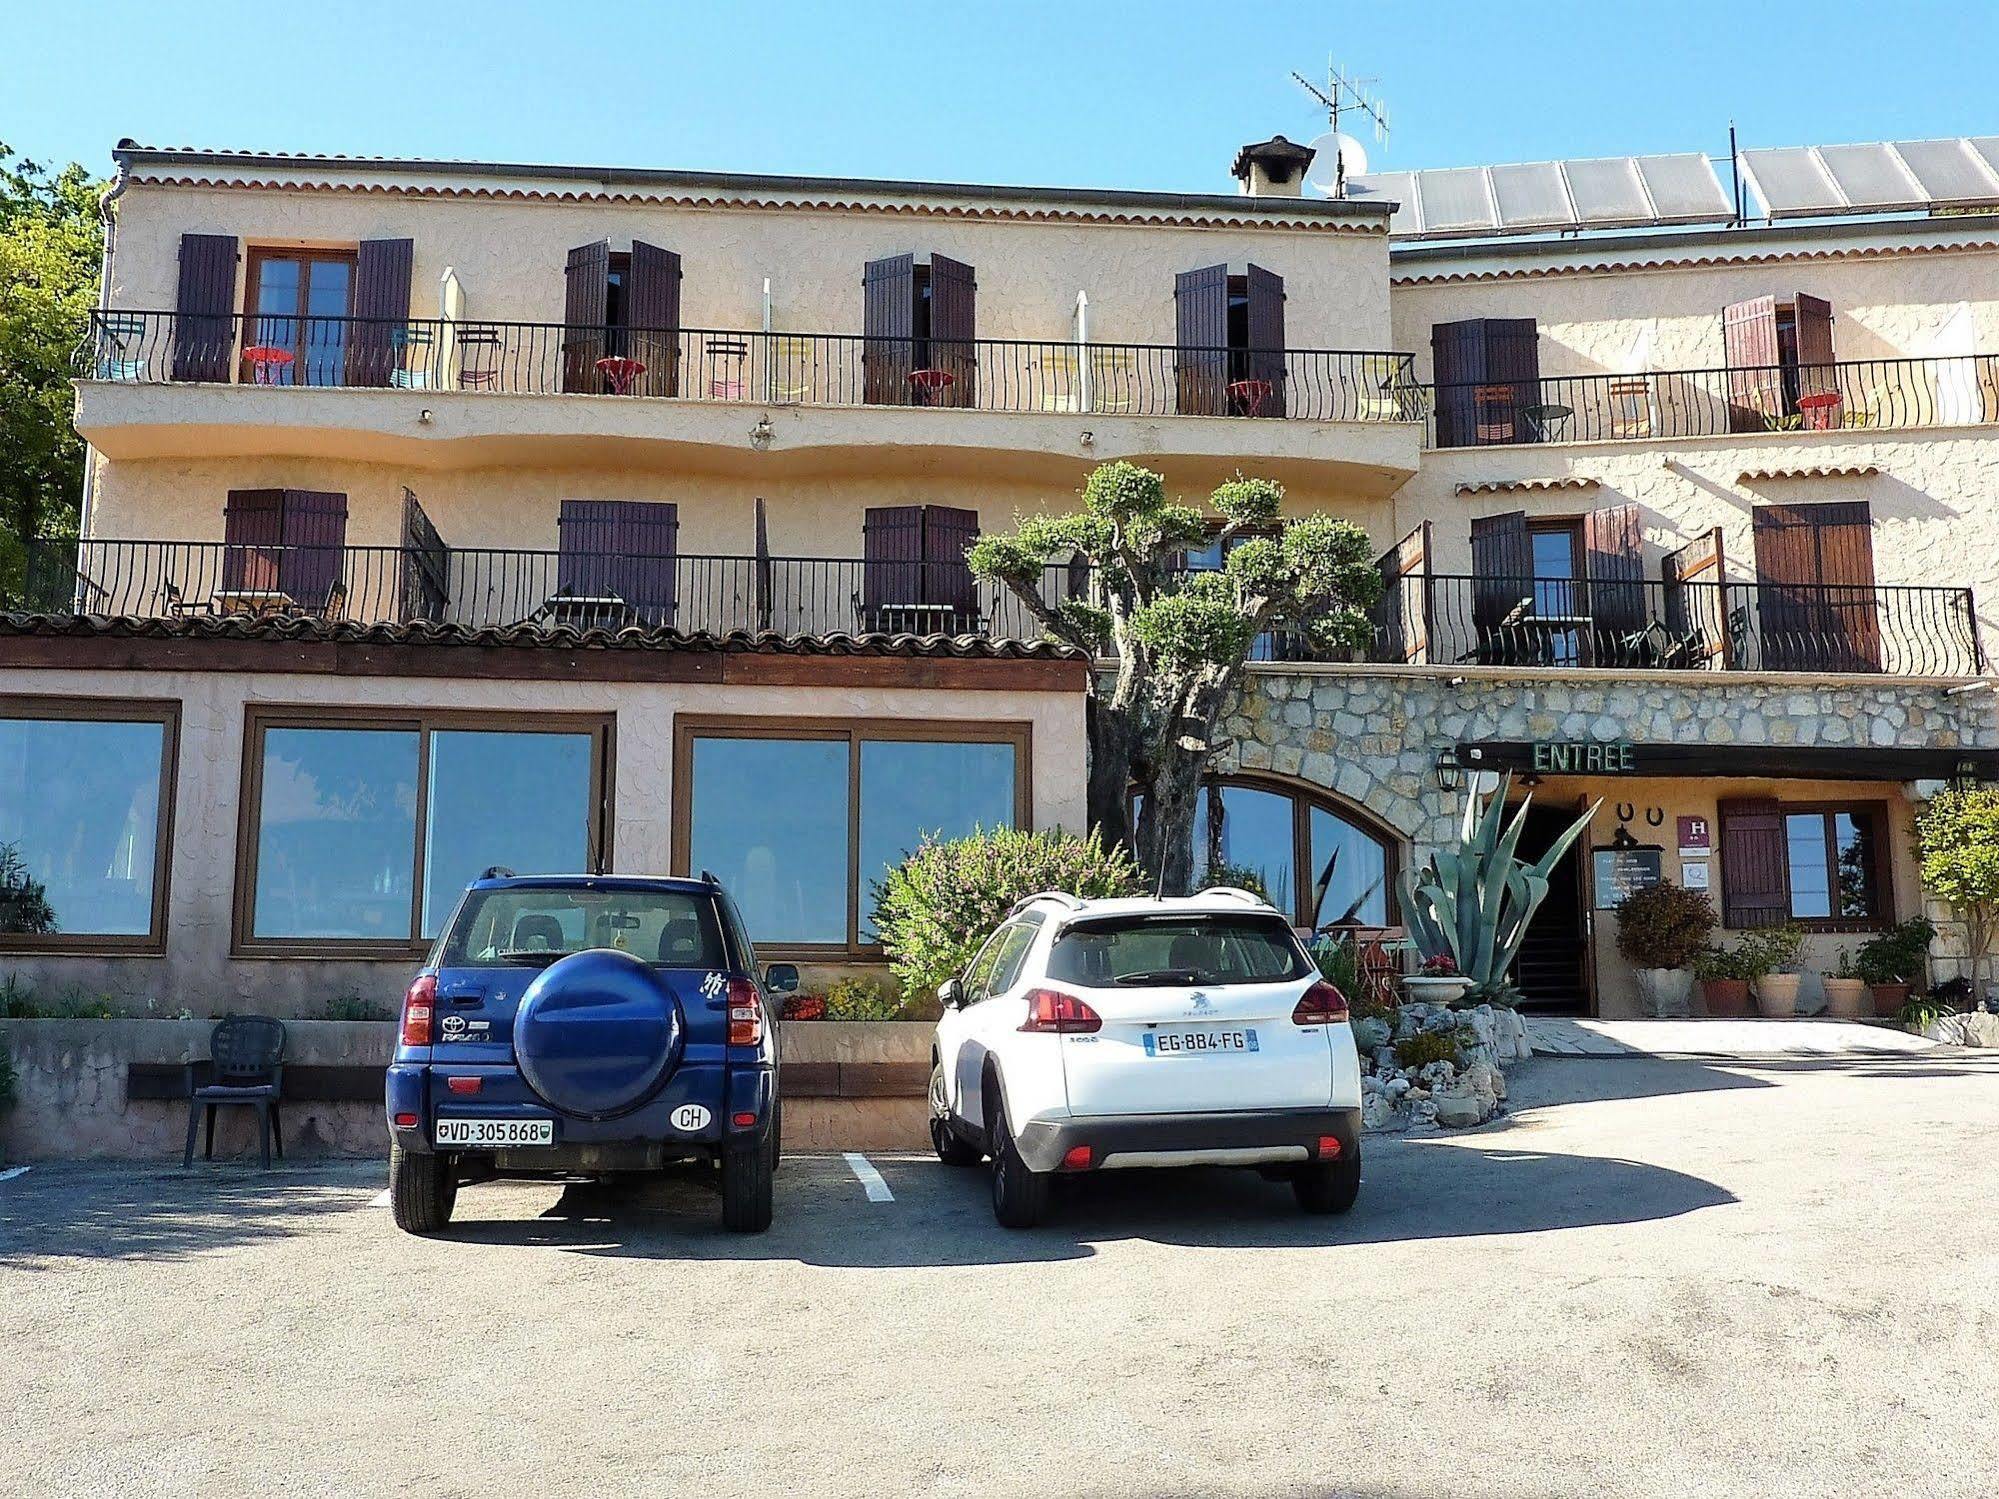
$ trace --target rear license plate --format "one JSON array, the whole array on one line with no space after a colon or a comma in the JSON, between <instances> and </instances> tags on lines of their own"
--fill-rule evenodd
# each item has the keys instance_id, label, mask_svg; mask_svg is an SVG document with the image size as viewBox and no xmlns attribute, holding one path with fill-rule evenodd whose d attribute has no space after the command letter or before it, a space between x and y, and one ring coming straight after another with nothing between
<instances>
[{"instance_id":1,"label":"rear license plate","mask_svg":"<svg viewBox=\"0 0 1999 1499\"><path fill-rule=\"evenodd\" d=\"M435 1144L439 1146L470 1147L490 1146L501 1147L553 1146L553 1121L544 1119L455 1119L438 1119L435 1130Z\"/></svg>"},{"instance_id":2,"label":"rear license plate","mask_svg":"<svg viewBox=\"0 0 1999 1499\"><path fill-rule=\"evenodd\" d=\"M1210 1029L1145 1033L1143 1039L1144 1048L1148 1057L1203 1055L1219 1053L1253 1053L1259 1050L1257 1032L1252 1028Z\"/></svg>"}]
</instances>

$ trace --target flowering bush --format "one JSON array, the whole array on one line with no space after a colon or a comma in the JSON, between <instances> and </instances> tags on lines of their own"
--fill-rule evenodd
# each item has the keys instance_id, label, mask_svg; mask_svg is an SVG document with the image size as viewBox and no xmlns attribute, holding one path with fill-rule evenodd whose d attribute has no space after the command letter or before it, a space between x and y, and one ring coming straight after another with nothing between
<instances>
[{"instance_id":1,"label":"flowering bush","mask_svg":"<svg viewBox=\"0 0 1999 1499\"><path fill-rule=\"evenodd\" d=\"M1459 976L1459 970L1456 962L1448 953L1437 953L1425 959L1419 967L1418 976L1426 978L1455 978Z\"/></svg>"}]
</instances>

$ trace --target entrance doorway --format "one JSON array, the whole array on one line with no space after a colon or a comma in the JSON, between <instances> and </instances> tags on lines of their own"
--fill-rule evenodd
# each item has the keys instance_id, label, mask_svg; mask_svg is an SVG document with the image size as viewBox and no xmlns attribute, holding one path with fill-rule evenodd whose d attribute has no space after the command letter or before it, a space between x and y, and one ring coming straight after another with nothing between
<instances>
[{"instance_id":1,"label":"entrance doorway","mask_svg":"<svg viewBox=\"0 0 1999 1499\"><path fill-rule=\"evenodd\" d=\"M1588 958L1589 936L1583 903L1585 886L1582 876L1583 847L1580 840L1550 872L1550 890L1527 930L1516 960L1515 981L1524 996L1523 1008L1544 1013L1589 1013L1590 1007ZM1576 809L1545 805L1538 801L1530 805L1517 855L1528 863L1539 859L1575 819Z\"/></svg>"}]
</instances>

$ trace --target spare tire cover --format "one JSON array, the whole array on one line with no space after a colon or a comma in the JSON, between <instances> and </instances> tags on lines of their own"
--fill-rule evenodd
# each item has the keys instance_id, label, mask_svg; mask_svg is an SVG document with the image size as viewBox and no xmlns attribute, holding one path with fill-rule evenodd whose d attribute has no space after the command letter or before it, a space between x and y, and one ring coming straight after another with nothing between
<instances>
[{"instance_id":1,"label":"spare tire cover","mask_svg":"<svg viewBox=\"0 0 1999 1499\"><path fill-rule=\"evenodd\" d=\"M550 965L523 991L512 1030L518 1065L529 1084L541 1098L564 1113L600 1119L635 1107L652 1095L678 1062L683 1042L683 1019L676 999L659 974L641 959L621 950L595 949L571 954Z\"/></svg>"}]
</instances>

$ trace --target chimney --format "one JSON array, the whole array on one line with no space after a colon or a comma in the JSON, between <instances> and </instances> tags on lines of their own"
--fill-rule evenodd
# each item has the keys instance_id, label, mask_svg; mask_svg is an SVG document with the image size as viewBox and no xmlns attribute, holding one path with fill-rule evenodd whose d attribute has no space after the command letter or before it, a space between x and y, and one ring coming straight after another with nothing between
<instances>
[{"instance_id":1,"label":"chimney","mask_svg":"<svg viewBox=\"0 0 1999 1499\"><path fill-rule=\"evenodd\" d=\"M1306 172L1316 153L1309 147L1293 144L1280 134L1265 141L1243 146L1237 153L1231 170L1246 195L1264 197L1301 197Z\"/></svg>"}]
</instances>

